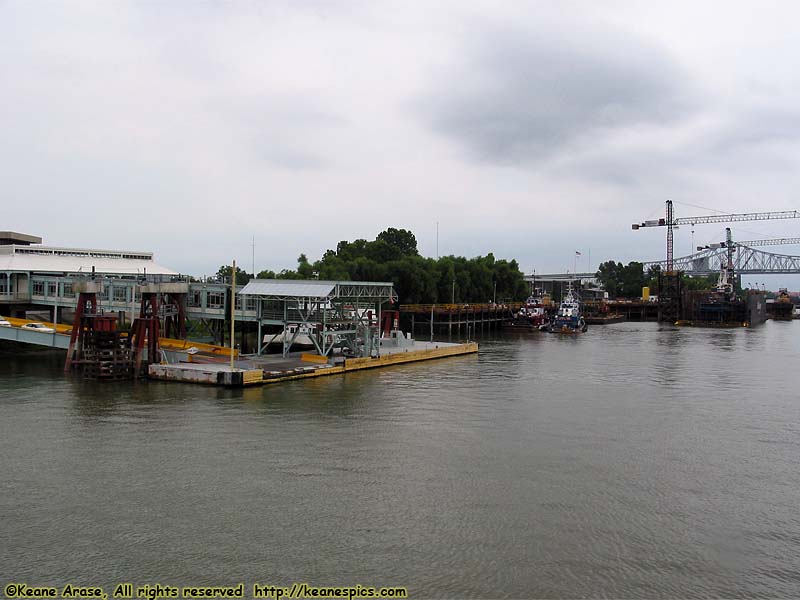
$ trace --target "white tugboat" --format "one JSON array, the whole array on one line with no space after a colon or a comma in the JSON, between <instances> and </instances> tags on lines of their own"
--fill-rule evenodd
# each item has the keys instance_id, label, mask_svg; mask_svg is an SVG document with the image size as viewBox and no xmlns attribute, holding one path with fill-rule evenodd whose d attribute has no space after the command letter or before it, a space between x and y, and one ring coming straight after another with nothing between
<instances>
[{"instance_id":1,"label":"white tugboat","mask_svg":"<svg viewBox=\"0 0 800 600\"><path fill-rule=\"evenodd\" d=\"M581 303L579 297L573 291L571 282L569 282L566 296L563 298L556 315L547 327L548 331L556 333L582 333L587 330L587 326L581 312Z\"/></svg>"}]
</instances>

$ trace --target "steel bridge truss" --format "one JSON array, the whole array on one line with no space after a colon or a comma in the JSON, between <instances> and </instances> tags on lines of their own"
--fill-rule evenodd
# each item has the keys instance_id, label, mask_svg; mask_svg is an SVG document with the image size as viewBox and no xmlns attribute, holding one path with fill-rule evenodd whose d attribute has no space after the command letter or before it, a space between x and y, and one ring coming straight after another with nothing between
<instances>
[{"instance_id":1,"label":"steel bridge truss","mask_svg":"<svg viewBox=\"0 0 800 600\"><path fill-rule=\"evenodd\" d=\"M776 254L754 249L741 243L735 243L734 260L734 270L737 275L766 274L800 274L800 256ZM725 265L727 260L727 251L726 247L706 249L691 255L673 259L673 269L685 272L690 275L704 276L714 274L718 274ZM667 269L667 261L652 261L643 263L645 271L652 267L659 266L663 272Z\"/></svg>"}]
</instances>

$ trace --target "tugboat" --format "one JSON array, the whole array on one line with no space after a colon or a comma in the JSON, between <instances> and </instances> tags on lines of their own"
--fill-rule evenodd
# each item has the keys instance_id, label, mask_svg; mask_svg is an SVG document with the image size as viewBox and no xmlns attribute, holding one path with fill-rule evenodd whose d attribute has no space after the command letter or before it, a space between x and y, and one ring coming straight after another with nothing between
<instances>
[{"instance_id":1,"label":"tugboat","mask_svg":"<svg viewBox=\"0 0 800 600\"><path fill-rule=\"evenodd\" d=\"M570 333L568 334L582 333L587 331L587 326L581 312L581 304L579 298L573 291L571 282L569 282L566 296L563 298L556 315L550 323L546 326L546 330L555 333Z\"/></svg>"},{"instance_id":2,"label":"tugboat","mask_svg":"<svg viewBox=\"0 0 800 600\"><path fill-rule=\"evenodd\" d=\"M546 305L542 297L536 293L527 298L524 305L513 315L513 319L503 323L503 329L513 329L541 330L548 322L548 316L546 312Z\"/></svg>"},{"instance_id":3,"label":"tugboat","mask_svg":"<svg viewBox=\"0 0 800 600\"><path fill-rule=\"evenodd\" d=\"M792 302L787 288L780 288L778 295L771 307L772 317L775 320L792 320L794 310L794 306Z\"/></svg>"}]
</instances>

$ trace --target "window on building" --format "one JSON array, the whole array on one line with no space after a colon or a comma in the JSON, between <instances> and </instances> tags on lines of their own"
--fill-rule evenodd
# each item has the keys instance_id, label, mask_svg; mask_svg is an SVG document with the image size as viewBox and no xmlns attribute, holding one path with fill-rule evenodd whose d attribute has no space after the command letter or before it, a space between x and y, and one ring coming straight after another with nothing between
<instances>
[{"instance_id":1,"label":"window on building","mask_svg":"<svg viewBox=\"0 0 800 600\"><path fill-rule=\"evenodd\" d=\"M41 281L33 281L33 295L40 296L44 296L45 292L45 282Z\"/></svg>"},{"instance_id":2,"label":"window on building","mask_svg":"<svg viewBox=\"0 0 800 600\"><path fill-rule=\"evenodd\" d=\"M224 293L218 292L209 292L207 298L207 308L220 308L224 307Z\"/></svg>"},{"instance_id":3,"label":"window on building","mask_svg":"<svg viewBox=\"0 0 800 600\"><path fill-rule=\"evenodd\" d=\"M47 285L47 295L50 297L56 297L57 295L57 288L58 286L56 282L48 282Z\"/></svg>"},{"instance_id":4,"label":"window on building","mask_svg":"<svg viewBox=\"0 0 800 600\"><path fill-rule=\"evenodd\" d=\"M127 287L113 287L113 302L127 302L128 295L127 294Z\"/></svg>"}]
</instances>

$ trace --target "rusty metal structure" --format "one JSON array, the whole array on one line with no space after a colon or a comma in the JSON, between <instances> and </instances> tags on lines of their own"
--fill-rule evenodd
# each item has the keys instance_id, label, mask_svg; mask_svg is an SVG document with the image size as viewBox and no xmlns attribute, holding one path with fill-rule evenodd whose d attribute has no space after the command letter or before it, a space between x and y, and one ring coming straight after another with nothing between
<instances>
[{"instance_id":1,"label":"rusty metal structure","mask_svg":"<svg viewBox=\"0 0 800 600\"><path fill-rule=\"evenodd\" d=\"M137 376L146 375L147 367L151 362L158 362L160 358L159 345L160 330L159 313L159 298L157 293L150 293L142 292L139 316L133 321L130 340L135 362L135 372Z\"/></svg>"},{"instance_id":2,"label":"rusty metal structure","mask_svg":"<svg viewBox=\"0 0 800 600\"><path fill-rule=\"evenodd\" d=\"M77 370L86 378L100 380L112 380L131 379L134 375L134 363L129 338L121 333L117 327L117 317L113 315L104 315L98 304L98 294L102 292L102 283L93 279L81 285L64 368L66 372Z\"/></svg>"}]
</instances>

